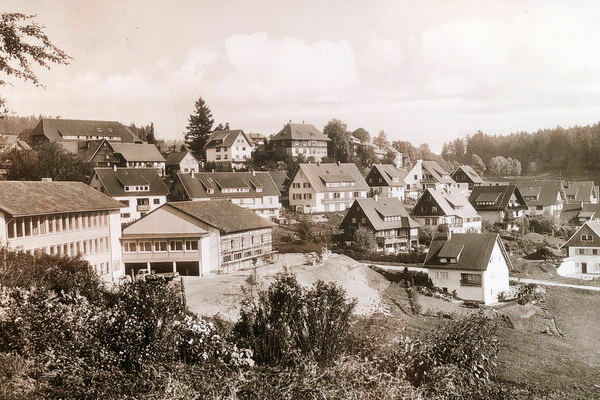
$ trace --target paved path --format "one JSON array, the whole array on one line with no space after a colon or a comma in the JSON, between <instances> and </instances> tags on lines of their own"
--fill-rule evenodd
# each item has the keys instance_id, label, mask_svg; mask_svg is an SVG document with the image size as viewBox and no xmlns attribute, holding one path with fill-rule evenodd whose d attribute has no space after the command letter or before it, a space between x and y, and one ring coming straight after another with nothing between
<instances>
[{"instance_id":1,"label":"paved path","mask_svg":"<svg viewBox=\"0 0 600 400\"><path fill-rule=\"evenodd\" d=\"M563 287L579 289L585 290L596 291L600 291L600 287L596 286L591 286L571 284L540 280L523 278L519 278L511 277L511 280L514 280L520 283L532 283L544 286L550 286Z\"/></svg>"}]
</instances>

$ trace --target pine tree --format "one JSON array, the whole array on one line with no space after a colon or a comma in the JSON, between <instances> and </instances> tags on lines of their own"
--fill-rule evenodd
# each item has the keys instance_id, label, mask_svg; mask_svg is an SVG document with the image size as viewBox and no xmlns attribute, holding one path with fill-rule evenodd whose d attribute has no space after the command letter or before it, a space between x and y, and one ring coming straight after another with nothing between
<instances>
[{"instance_id":1,"label":"pine tree","mask_svg":"<svg viewBox=\"0 0 600 400\"><path fill-rule=\"evenodd\" d=\"M150 125L150 126L147 133L146 138L147 143L151 144L155 144L156 142L155 132L153 122Z\"/></svg>"},{"instance_id":2,"label":"pine tree","mask_svg":"<svg viewBox=\"0 0 600 400\"><path fill-rule=\"evenodd\" d=\"M202 98L201 96L195 103L195 111L190 115L185 138L186 146L197 156L204 157L204 146L210 136L212 127L214 122L211 111Z\"/></svg>"}]
</instances>

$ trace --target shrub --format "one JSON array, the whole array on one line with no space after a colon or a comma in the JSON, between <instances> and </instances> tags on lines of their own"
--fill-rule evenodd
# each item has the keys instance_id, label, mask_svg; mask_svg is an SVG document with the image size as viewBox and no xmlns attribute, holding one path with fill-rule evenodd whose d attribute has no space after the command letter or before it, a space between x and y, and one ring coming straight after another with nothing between
<instances>
[{"instance_id":1,"label":"shrub","mask_svg":"<svg viewBox=\"0 0 600 400\"><path fill-rule=\"evenodd\" d=\"M355 248L358 252L365 253L369 253L375 251L377 248L377 244L374 233L366 227L360 227L354 232L353 236L353 240L355 244Z\"/></svg>"},{"instance_id":2,"label":"shrub","mask_svg":"<svg viewBox=\"0 0 600 400\"><path fill-rule=\"evenodd\" d=\"M341 345L345 339L350 325L349 321L356 302L355 300L348 301L344 290L336 284L319 281L310 289L302 289L293 274L284 273L278 274L267 291L260 292L257 299L246 299L242 304L240 319L233 329L240 344L253 350L255 361L263 363L293 364L302 356L322 363L328 362L338 356L341 350Z\"/></svg>"},{"instance_id":3,"label":"shrub","mask_svg":"<svg viewBox=\"0 0 600 400\"><path fill-rule=\"evenodd\" d=\"M312 240L314 235L315 229L315 224L311 221L309 217L301 216L298 221L298 222L295 226L295 232L301 241L305 241Z\"/></svg>"},{"instance_id":4,"label":"shrub","mask_svg":"<svg viewBox=\"0 0 600 400\"><path fill-rule=\"evenodd\" d=\"M537 214L529 217L529 226L530 230L537 233L554 235L554 234L560 227L560 223L558 218L553 216L542 214Z\"/></svg>"},{"instance_id":5,"label":"shrub","mask_svg":"<svg viewBox=\"0 0 600 400\"><path fill-rule=\"evenodd\" d=\"M519 285L516 296L518 304L525 304L538 301L542 301L544 298L544 294L543 290L540 290L536 284L532 283L520 286Z\"/></svg>"},{"instance_id":6,"label":"shrub","mask_svg":"<svg viewBox=\"0 0 600 400\"><path fill-rule=\"evenodd\" d=\"M425 246L430 246L432 240L435 233L433 227L427 226L422 226L419 230L419 243Z\"/></svg>"},{"instance_id":7,"label":"shrub","mask_svg":"<svg viewBox=\"0 0 600 400\"><path fill-rule=\"evenodd\" d=\"M430 289L434 289L433 283L431 279L427 273L418 271L410 271L406 267L401 271L393 271L382 269L372 266L370 267L382 275L391 282L402 283L406 285L415 286L422 286L426 287Z\"/></svg>"}]
</instances>

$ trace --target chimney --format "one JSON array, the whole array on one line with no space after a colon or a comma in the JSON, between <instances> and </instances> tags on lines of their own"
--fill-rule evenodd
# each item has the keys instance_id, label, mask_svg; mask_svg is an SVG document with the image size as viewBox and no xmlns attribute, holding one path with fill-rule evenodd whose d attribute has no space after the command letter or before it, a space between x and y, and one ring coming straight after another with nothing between
<instances>
[{"instance_id":1,"label":"chimney","mask_svg":"<svg viewBox=\"0 0 600 400\"><path fill-rule=\"evenodd\" d=\"M214 167L211 172L214 173L215 171Z\"/></svg>"},{"instance_id":2,"label":"chimney","mask_svg":"<svg viewBox=\"0 0 600 400\"><path fill-rule=\"evenodd\" d=\"M48 183L48 182L52 182L52 178L48 177L43 177L45 178L41 178L41 182Z\"/></svg>"},{"instance_id":3,"label":"chimney","mask_svg":"<svg viewBox=\"0 0 600 400\"><path fill-rule=\"evenodd\" d=\"M117 171L117 167L116 164L113 164L113 171Z\"/></svg>"},{"instance_id":4,"label":"chimney","mask_svg":"<svg viewBox=\"0 0 600 400\"><path fill-rule=\"evenodd\" d=\"M376 193L374 196L374 201L377 202L378 200L378 196Z\"/></svg>"},{"instance_id":5,"label":"chimney","mask_svg":"<svg viewBox=\"0 0 600 400\"><path fill-rule=\"evenodd\" d=\"M252 172L252 176L256 176L256 174L254 170L250 171Z\"/></svg>"},{"instance_id":6,"label":"chimney","mask_svg":"<svg viewBox=\"0 0 600 400\"><path fill-rule=\"evenodd\" d=\"M341 161L338 160L337 163L338 167L339 166L341 165Z\"/></svg>"}]
</instances>

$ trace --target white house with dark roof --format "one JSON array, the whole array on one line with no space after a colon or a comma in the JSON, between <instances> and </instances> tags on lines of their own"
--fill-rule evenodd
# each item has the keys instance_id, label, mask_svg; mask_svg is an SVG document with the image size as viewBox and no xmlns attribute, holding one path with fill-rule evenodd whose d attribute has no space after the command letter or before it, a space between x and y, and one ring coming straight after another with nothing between
<instances>
[{"instance_id":1,"label":"white house with dark roof","mask_svg":"<svg viewBox=\"0 0 600 400\"><path fill-rule=\"evenodd\" d=\"M379 197L373 198L360 198L356 199L346 214L340 226L349 241L358 228L365 227L374 233L378 246L378 250L389 253L406 252L417 248L418 244L419 230L420 225L412 218L404 207L400 199L392 197Z\"/></svg>"},{"instance_id":2,"label":"white house with dark roof","mask_svg":"<svg viewBox=\"0 0 600 400\"><path fill-rule=\"evenodd\" d=\"M451 232L458 233L481 232L481 218L477 212L459 189L455 188L449 190L428 188L423 193L412 210L413 217L421 224L425 226L437 226L442 224L446 224Z\"/></svg>"},{"instance_id":3,"label":"white house with dark roof","mask_svg":"<svg viewBox=\"0 0 600 400\"><path fill-rule=\"evenodd\" d=\"M527 214L545 214L560 217L563 205L566 201L566 197L562 182L559 180L546 180L524 179L516 179L509 182L515 184L518 188L528 206Z\"/></svg>"},{"instance_id":4,"label":"white house with dark roof","mask_svg":"<svg viewBox=\"0 0 600 400\"><path fill-rule=\"evenodd\" d=\"M253 210L256 214L266 218L279 218L281 206L280 199L280 192L277 185L269 172L254 172L203 172L195 174L178 174L172 185L169 199L173 201L203 201L217 199L228 200L242 207Z\"/></svg>"},{"instance_id":5,"label":"white house with dark roof","mask_svg":"<svg viewBox=\"0 0 600 400\"><path fill-rule=\"evenodd\" d=\"M559 274L600 274L600 220L594 220L584 223L561 247L567 250L567 258L563 259L562 263L558 270Z\"/></svg>"},{"instance_id":6,"label":"white house with dark roof","mask_svg":"<svg viewBox=\"0 0 600 400\"><path fill-rule=\"evenodd\" d=\"M74 153L78 153L78 143L93 140L106 140L111 142L130 143L144 143L141 139L134 134L132 130L119 122L115 121L85 120L80 120L56 118L43 118L31 131L20 135L22 139L31 144L41 141L58 142L66 149Z\"/></svg>"},{"instance_id":7,"label":"white house with dark roof","mask_svg":"<svg viewBox=\"0 0 600 400\"><path fill-rule=\"evenodd\" d=\"M436 161L418 160L405 177L406 185L406 190L407 196L416 199L422 191L429 188L438 189L449 189L457 186L456 182L451 177L449 173L442 168L440 166Z\"/></svg>"},{"instance_id":8,"label":"white house with dark roof","mask_svg":"<svg viewBox=\"0 0 600 400\"><path fill-rule=\"evenodd\" d=\"M238 270L260 265L268 261L272 253L272 223L249 210L238 206L226 200L212 200L195 202L188 201L167 203L125 228L122 235L123 259L127 274L143 269L156 272L177 272L181 275L204 275L234 272Z\"/></svg>"},{"instance_id":9,"label":"white house with dark roof","mask_svg":"<svg viewBox=\"0 0 600 400\"><path fill-rule=\"evenodd\" d=\"M173 151L167 156L166 163L166 170L167 174L172 174L180 172L183 173L197 173L200 171L199 162L190 151Z\"/></svg>"},{"instance_id":10,"label":"white house with dark roof","mask_svg":"<svg viewBox=\"0 0 600 400\"><path fill-rule=\"evenodd\" d=\"M373 195L377 195L381 197L394 197L404 201L405 195L405 179L408 173L405 169L397 168L391 164L374 164L365 178L370 188Z\"/></svg>"},{"instance_id":11,"label":"white house with dark roof","mask_svg":"<svg viewBox=\"0 0 600 400\"><path fill-rule=\"evenodd\" d=\"M165 175L165 159L155 145L145 143L141 144L135 143L110 143L110 145L121 161L118 166L130 168L153 168L159 170L161 175Z\"/></svg>"},{"instance_id":12,"label":"white house with dark roof","mask_svg":"<svg viewBox=\"0 0 600 400\"><path fill-rule=\"evenodd\" d=\"M478 186L474 187L469 197L469 201L473 207L481 217L485 221L492 223L510 222L510 221L523 216L528 207L524 199L516 185L500 185L498 186Z\"/></svg>"},{"instance_id":13,"label":"white house with dark roof","mask_svg":"<svg viewBox=\"0 0 600 400\"><path fill-rule=\"evenodd\" d=\"M156 169L150 168L115 168L95 168L90 182L90 186L99 191L104 193L123 204L120 212L121 224L129 223L138 219L157 208L166 203L169 190Z\"/></svg>"},{"instance_id":14,"label":"white house with dark roof","mask_svg":"<svg viewBox=\"0 0 600 400\"><path fill-rule=\"evenodd\" d=\"M566 203L581 203L598 204L598 197L597 187L593 181L564 181L563 184L564 189L566 198Z\"/></svg>"},{"instance_id":15,"label":"white house with dark roof","mask_svg":"<svg viewBox=\"0 0 600 400\"><path fill-rule=\"evenodd\" d=\"M273 136L270 140L270 144L273 148L291 157L296 157L302 154L306 159L313 157L315 161L320 161L327 156L327 145L330 139L315 127L310 124L288 123L284 125L283 129Z\"/></svg>"},{"instance_id":16,"label":"white house with dark roof","mask_svg":"<svg viewBox=\"0 0 600 400\"><path fill-rule=\"evenodd\" d=\"M23 251L35 256L43 253L62 256L79 256L88 261L94 270L104 281L111 282L118 280L124 273L119 239L121 234L119 210L122 204L80 182L55 182L46 180L41 181L0 181L0 246L5 246L13 250Z\"/></svg>"},{"instance_id":17,"label":"white house with dark roof","mask_svg":"<svg viewBox=\"0 0 600 400\"><path fill-rule=\"evenodd\" d=\"M230 166L233 169L239 169L245 167L250 159L254 146L252 140L241 130L230 130L228 131L216 131L212 133L204 148L207 162Z\"/></svg>"},{"instance_id":18,"label":"white house with dark roof","mask_svg":"<svg viewBox=\"0 0 600 400\"><path fill-rule=\"evenodd\" d=\"M292 209L302 213L318 213L344 211L351 206L356 198L366 198L370 189L355 163L300 163L296 169L288 185L289 204Z\"/></svg>"},{"instance_id":19,"label":"white house with dark roof","mask_svg":"<svg viewBox=\"0 0 600 400\"><path fill-rule=\"evenodd\" d=\"M510 258L498 233L468 233L464 234L448 233L437 233L433 240L423 265L428 270L428 274L436 287L448 292L456 292L457 297L465 300L481 302L485 304L497 303L499 294L509 291L509 272L512 268Z\"/></svg>"},{"instance_id":20,"label":"white house with dark roof","mask_svg":"<svg viewBox=\"0 0 600 400\"><path fill-rule=\"evenodd\" d=\"M451 175L451 178L458 184L466 184L469 191L473 190L474 187L479 186L485 183L485 180L469 165L461 165L455 169Z\"/></svg>"}]
</instances>

